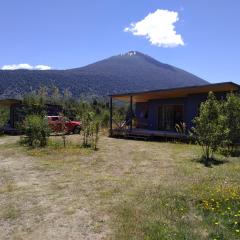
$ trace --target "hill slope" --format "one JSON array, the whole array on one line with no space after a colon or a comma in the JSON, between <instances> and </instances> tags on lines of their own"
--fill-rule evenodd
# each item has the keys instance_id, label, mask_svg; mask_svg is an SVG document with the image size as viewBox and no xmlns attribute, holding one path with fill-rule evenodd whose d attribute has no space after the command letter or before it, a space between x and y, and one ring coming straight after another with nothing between
<instances>
[{"instance_id":1,"label":"hill slope","mask_svg":"<svg viewBox=\"0 0 240 240\"><path fill-rule=\"evenodd\" d=\"M77 97L96 96L105 96L109 94L124 92L128 92L149 90L197 85L207 84L208 82L192 74L180 69L167 64L164 64L142 53L132 51L125 54L112 57L84 67L66 70L49 70L45 71L31 70L15 70L11 71L7 70L0 70L0 93L1 97L6 97L20 95L30 91L31 89L35 89L42 85L48 86L53 85L59 87L62 91L67 88L72 92L73 96Z\"/></svg>"}]
</instances>

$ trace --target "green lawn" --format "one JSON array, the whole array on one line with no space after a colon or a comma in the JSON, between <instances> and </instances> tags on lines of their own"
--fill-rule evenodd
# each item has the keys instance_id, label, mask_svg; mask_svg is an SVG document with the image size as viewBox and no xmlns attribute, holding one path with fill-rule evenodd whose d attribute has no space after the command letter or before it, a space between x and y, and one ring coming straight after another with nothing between
<instances>
[{"instance_id":1,"label":"green lawn","mask_svg":"<svg viewBox=\"0 0 240 240\"><path fill-rule=\"evenodd\" d=\"M49 147L45 149L37 150L28 149L18 145L16 137L0 137L0 239L144 239L148 240L155 239L240 239L240 158L225 158L219 155L219 164L208 167L198 162L201 154L199 146L175 143L149 142L106 138L105 135L101 138L98 151L87 150L79 148L80 140L78 136L69 136L67 149L63 149L59 138L53 138Z\"/></svg>"}]
</instances>

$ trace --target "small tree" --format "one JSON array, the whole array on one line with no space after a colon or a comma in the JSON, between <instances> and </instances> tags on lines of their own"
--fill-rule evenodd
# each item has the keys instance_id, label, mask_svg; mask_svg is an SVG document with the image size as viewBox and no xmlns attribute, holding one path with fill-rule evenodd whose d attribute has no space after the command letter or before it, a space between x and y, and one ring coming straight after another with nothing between
<instances>
[{"instance_id":1,"label":"small tree","mask_svg":"<svg viewBox=\"0 0 240 240\"><path fill-rule=\"evenodd\" d=\"M91 134L92 138L91 145L94 150L97 150L97 146L99 139L100 123L100 121L96 120L92 122L91 127Z\"/></svg>"},{"instance_id":2,"label":"small tree","mask_svg":"<svg viewBox=\"0 0 240 240\"><path fill-rule=\"evenodd\" d=\"M228 129L226 126L226 119L224 115L222 115L222 103L217 100L214 94L210 92L206 101L201 104L200 108L200 112L199 116L194 119L193 122L195 126L192 130L194 137L198 143L202 148L203 152L203 156L206 162L210 161L213 157L213 155L219 147L226 139L228 133Z\"/></svg>"},{"instance_id":3,"label":"small tree","mask_svg":"<svg viewBox=\"0 0 240 240\"><path fill-rule=\"evenodd\" d=\"M87 111L82 114L82 120L81 118L82 123L83 141L83 147L89 147L91 146L90 139L92 131L92 123L93 121L94 113L90 111Z\"/></svg>"},{"instance_id":4,"label":"small tree","mask_svg":"<svg viewBox=\"0 0 240 240\"><path fill-rule=\"evenodd\" d=\"M237 143L239 143L240 137L240 96L232 93L229 94L228 94L223 106L223 114L226 118L226 127L229 129L227 137L227 147L229 152L232 154Z\"/></svg>"},{"instance_id":5,"label":"small tree","mask_svg":"<svg viewBox=\"0 0 240 240\"><path fill-rule=\"evenodd\" d=\"M26 136L26 137L23 142L24 143L32 147L43 147L47 145L48 140L50 133L50 132L47 120L41 116L39 115L30 115L28 116L27 116L24 122L24 129Z\"/></svg>"},{"instance_id":6,"label":"small tree","mask_svg":"<svg viewBox=\"0 0 240 240\"><path fill-rule=\"evenodd\" d=\"M61 137L63 141L64 148L66 147L66 143L68 131L67 125L66 124L68 120L63 114L60 114L60 118L59 118L61 126L60 127L60 131Z\"/></svg>"},{"instance_id":7,"label":"small tree","mask_svg":"<svg viewBox=\"0 0 240 240\"><path fill-rule=\"evenodd\" d=\"M104 110L101 115L101 124L103 128L107 128L109 125L109 111L105 110Z\"/></svg>"}]
</instances>

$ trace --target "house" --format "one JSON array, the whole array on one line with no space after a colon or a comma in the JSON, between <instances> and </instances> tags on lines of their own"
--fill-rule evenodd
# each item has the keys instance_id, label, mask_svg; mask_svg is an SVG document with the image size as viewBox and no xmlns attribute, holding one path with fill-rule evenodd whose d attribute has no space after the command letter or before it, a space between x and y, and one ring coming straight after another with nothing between
<instances>
[{"instance_id":1,"label":"house","mask_svg":"<svg viewBox=\"0 0 240 240\"><path fill-rule=\"evenodd\" d=\"M214 92L218 99L225 98L227 93L239 91L240 87L239 85L232 82L225 82L223 83L211 84L196 86L167 89L163 89L151 91L119 94L114 95L110 95L110 136L149 137L168 137L172 138L184 137L177 133L175 128L176 124L183 123L190 129L193 125L192 120L198 115L200 104L207 99L208 94L210 91ZM129 106L130 118L126 120L125 124L116 123L113 117L113 100L117 100L129 102L130 108Z\"/></svg>"},{"instance_id":2,"label":"house","mask_svg":"<svg viewBox=\"0 0 240 240\"><path fill-rule=\"evenodd\" d=\"M9 108L9 120L7 124L3 129L5 133L15 134L19 133L18 126L19 122L20 124L24 119L26 115L26 111L27 107L20 99L1 99L0 102L0 107L4 107ZM47 115L60 115L58 114L62 112L62 107L57 105L51 104L45 104L45 110Z\"/></svg>"}]
</instances>

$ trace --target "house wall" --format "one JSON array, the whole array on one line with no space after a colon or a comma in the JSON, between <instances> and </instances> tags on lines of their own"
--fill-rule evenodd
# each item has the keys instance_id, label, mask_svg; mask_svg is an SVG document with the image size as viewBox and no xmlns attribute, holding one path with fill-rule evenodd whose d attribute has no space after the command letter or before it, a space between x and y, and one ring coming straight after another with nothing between
<instances>
[{"instance_id":1,"label":"house wall","mask_svg":"<svg viewBox=\"0 0 240 240\"><path fill-rule=\"evenodd\" d=\"M136 103L135 112L135 116L141 123L141 121L145 121L148 129L153 130L158 130L158 110L160 105L168 104L172 104L176 105L180 104L183 105L184 109L184 114L183 118L185 123L186 123L188 129L190 129L193 125L192 121L197 114L198 116L200 104L207 99L208 94L195 94L193 95L188 95L187 97L181 98L161 99L151 100L146 103ZM147 105L148 111L148 119L143 119L140 117L142 111L144 107L145 109ZM224 93L220 93L216 94L217 99L225 98L227 93L223 92Z\"/></svg>"},{"instance_id":2,"label":"house wall","mask_svg":"<svg viewBox=\"0 0 240 240\"><path fill-rule=\"evenodd\" d=\"M148 128L151 130L158 130L158 115L159 107L160 105L169 104L176 105L180 104L185 106L186 100L185 98L175 98L173 99L167 99L151 100L147 103L149 103L149 109L148 124ZM185 114L186 116L185 108L184 106L184 121L185 119Z\"/></svg>"}]
</instances>

